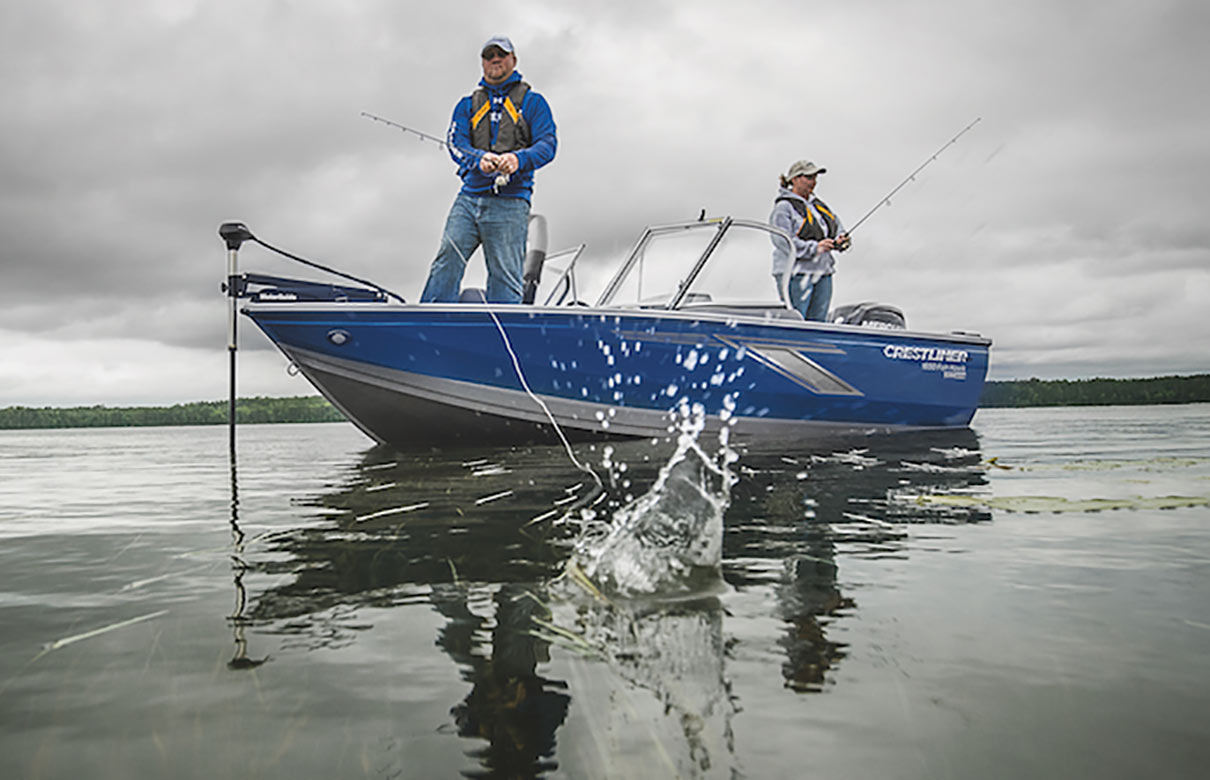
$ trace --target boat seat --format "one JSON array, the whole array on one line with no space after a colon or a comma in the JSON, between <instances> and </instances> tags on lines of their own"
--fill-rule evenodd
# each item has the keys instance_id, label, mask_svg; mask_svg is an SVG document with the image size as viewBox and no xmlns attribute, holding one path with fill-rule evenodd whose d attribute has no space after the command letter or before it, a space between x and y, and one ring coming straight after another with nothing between
<instances>
[{"instance_id":1,"label":"boat seat","mask_svg":"<svg viewBox=\"0 0 1210 780\"><path fill-rule=\"evenodd\" d=\"M486 303L486 297L484 288L465 288L461 290L458 303Z\"/></svg>"}]
</instances>

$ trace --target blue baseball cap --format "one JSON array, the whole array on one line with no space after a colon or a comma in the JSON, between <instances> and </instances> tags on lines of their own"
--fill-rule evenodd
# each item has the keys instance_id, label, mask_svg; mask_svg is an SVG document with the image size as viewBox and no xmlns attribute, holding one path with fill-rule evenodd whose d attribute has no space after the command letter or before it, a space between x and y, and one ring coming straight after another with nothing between
<instances>
[{"instance_id":1,"label":"blue baseball cap","mask_svg":"<svg viewBox=\"0 0 1210 780\"><path fill-rule=\"evenodd\" d=\"M510 39L505 36L492 36L481 48L481 54L491 47L498 47L509 54L514 53L514 47Z\"/></svg>"}]
</instances>

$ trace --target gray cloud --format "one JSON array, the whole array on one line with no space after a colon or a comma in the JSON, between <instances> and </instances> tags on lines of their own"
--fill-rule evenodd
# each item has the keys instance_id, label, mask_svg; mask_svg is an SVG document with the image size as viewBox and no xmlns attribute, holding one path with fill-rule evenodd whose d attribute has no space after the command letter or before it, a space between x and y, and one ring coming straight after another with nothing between
<instances>
[{"instance_id":1,"label":"gray cloud","mask_svg":"<svg viewBox=\"0 0 1210 780\"><path fill-rule=\"evenodd\" d=\"M598 277L645 225L718 213L763 219L770 206L778 172L802 156L829 167L819 190L850 224L975 116L983 120L861 228L837 278L837 300L880 299L901 305L918 328L978 330L996 339L993 376L1127 374L1207 370L1202 306L1210 287L1210 230L1200 212L1210 175L1204 144L1210 112L1197 81L1210 63L1201 41L1210 10L1193 0L1138 4L1122 2L869 2L803 10L792 2L620 3L589 11L553 2L524 2L505 30L453 6L426 3L128 2L118 4L15 0L0 7L0 66L5 71L0 119L0 327L18 347L82 365L101 352L156 387L156 367L139 365L139 343L180 355L220 353L224 346L223 250L215 232L221 221L241 218L268 242L416 296L458 184L443 150L358 116L365 109L440 135L454 103L479 77L476 48L488 35L505 31L518 44L521 70L552 103L561 134L558 159L539 173L534 207L549 217L554 247L588 242L584 268ZM38 392L13 366L1 374L0 403L39 403ZM241 253L244 266L285 273L298 270L256 248ZM122 399L116 384L104 399L82 384L81 401ZM187 382L162 381L165 400L175 399ZM266 345L246 327L249 349Z\"/></svg>"}]
</instances>

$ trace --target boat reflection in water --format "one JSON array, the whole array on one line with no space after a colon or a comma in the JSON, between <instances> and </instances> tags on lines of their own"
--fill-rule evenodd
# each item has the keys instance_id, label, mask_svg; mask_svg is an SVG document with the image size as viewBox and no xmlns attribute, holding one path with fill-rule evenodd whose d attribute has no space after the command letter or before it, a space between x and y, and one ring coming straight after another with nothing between
<instances>
[{"instance_id":1,"label":"boat reflection in water","mask_svg":"<svg viewBox=\"0 0 1210 780\"><path fill-rule=\"evenodd\" d=\"M797 693L825 691L848 648L829 636L830 626L861 606L844 593L836 571L854 556L906 556L911 524L980 522L990 519L981 509L912 500L915 495L980 492L986 484L976 436L966 429L841 439L799 449L748 446L735 466L722 536L722 591L682 593L676 597L600 598L589 587L569 596L565 564L573 554L578 527L560 520L570 506L608 517L652 486L674 445L634 440L587 450L607 486L603 493L555 447L409 454L375 447L332 490L298 501L324 519L265 541L266 552L247 563L255 574L289 575L289 580L257 592L254 575L237 570L249 605L240 611L239 630L287 635L279 653L353 643L366 624L356 616L358 608L428 605L445 619L435 643L457 666L471 690L451 705L451 726L461 736L483 741L473 754L484 771L526 777L560 766L555 735L575 711L598 733L618 733L617 728L672 730L664 745L681 774L699 774L737 765L731 725L737 695L728 681L727 665L736 644L755 642L782 649L782 684ZM782 625L778 637L737 636L727 628L728 616ZM564 663L549 662L554 643ZM614 705L627 696L626 712Z\"/></svg>"}]
</instances>

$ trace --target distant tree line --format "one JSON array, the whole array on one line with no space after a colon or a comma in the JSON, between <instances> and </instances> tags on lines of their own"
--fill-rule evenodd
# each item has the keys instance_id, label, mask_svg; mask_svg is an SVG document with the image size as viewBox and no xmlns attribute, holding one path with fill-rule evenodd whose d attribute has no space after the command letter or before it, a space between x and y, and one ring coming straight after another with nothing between
<instances>
[{"instance_id":1,"label":"distant tree line","mask_svg":"<svg viewBox=\"0 0 1210 780\"><path fill-rule=\"evenodd\" d=\"M1210 374L1139 379L1023 380L987 382L980 401L981 407L1015 407L1103 405L1178 404L1210 401ZM227 401L182 403L167 407L108 407L100 405L70 408L17 406L0 409L0 429L75 428L104 427L212 425L228 423ZM237 423L287 423L343 421L345 417L324 398L316 395L280 398L256 397L239 399L237 406Z\"/></svg>"},{"instance_id":2,"label":"distant tree line","mask_svg":"<svg viewBox=\"0 0 1210 780\"><path fill-rule=\"evenodd\" d=\"M186 403L165 407L116 407L96 406L64 408L48 407L37 408L18 406L0 409L0 429L71 428L147 426L176 426L226 424L228 420L228 401ZM236 407L238 423L284 423L341 421L345 417L321 396L302 396L282 398L258 397L239 399Z\"/></svg>"},{"instance_id":3,"label":"distant tree line","mask_svg":"<svg viewBox=\"0 0 1210 780\"><path fill-rule=\"evenodd\" d=\"M1109 379L1103 378L1076 380L1042 380L1035 378L1027 380L986 382L980 403L981 407L1027 407L1050 406L1179 404L1210 401L1210 374L1172 376L1138 379Z\"/></svg>"}]
</instances>

